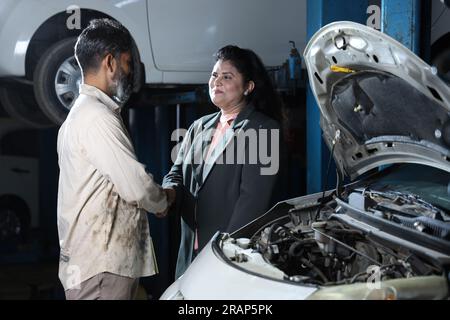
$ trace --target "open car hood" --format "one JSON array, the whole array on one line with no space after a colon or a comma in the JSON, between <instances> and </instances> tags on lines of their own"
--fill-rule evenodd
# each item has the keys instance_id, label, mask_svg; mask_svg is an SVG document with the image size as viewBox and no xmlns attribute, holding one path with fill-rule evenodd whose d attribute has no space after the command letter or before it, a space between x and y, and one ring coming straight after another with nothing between
<instances>
[{"instance_id":1,"label":"open car hood","mask_svg":"<svg viewBox=\"0 0 450 320\"><path fill-rule=\"evenodd\" d=\"M352 179L369 170L382 165L405 162L423 164L450 171L450 89L438 76L436 70L428 65L400 43L379 31L354 22L334 22L320 29L311 39L307 45L304 54L311 88L321 112L321 122L324 138L331 150L334 143L333 155L339 169Z\"/></svg>"}]
</instances>

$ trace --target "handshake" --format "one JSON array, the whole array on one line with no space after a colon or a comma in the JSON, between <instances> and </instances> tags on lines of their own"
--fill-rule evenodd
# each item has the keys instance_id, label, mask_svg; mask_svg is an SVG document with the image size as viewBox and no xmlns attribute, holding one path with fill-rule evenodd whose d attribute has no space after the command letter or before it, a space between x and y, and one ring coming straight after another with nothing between
<instances>
[{"instance_id":1,"label":"handshake","mask_svg":"<svg viewBox=\"0 0 450 320\"><path fill-rule=\"evenodd\" d=\"M168 212L176 198L176 193L175 189L169 188L167 189L163 189L166 194L167 199L167 203L168 203L167 207L163 212L155 213L155 216L159 218L163 218L167 216Z\"/></svg>"}]
</instances>

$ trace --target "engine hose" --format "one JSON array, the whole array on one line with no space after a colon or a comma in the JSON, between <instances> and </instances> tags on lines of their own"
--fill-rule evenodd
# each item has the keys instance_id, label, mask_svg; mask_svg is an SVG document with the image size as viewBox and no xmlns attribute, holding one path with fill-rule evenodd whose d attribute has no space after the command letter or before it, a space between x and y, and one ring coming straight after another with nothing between
<instances>
[{"instance_id":1,"label":"engine hose","mask_svg":"<svg viewBox=\"0 0 450 320\"><path fill-rule=\"evenodd\" d=\"M322 279L324 283L328 283L329 282L328 278L324 275L322 271L309 261L307 259L303 258L301 258L300 261L308 267L312 269L321 279L322 277Z\"/></svg>"},{"instance_id":2,"label":"engine hose","mask_svg":"<svg viewBox=\"0 0 450 320\"><path fill-rule=\"evenodd\" d=\"M293 243L290 245L288 252L289 257L295 258L298 257L302 256L304 251L303 246L304 248L304 241L297 241Z\"/></svg>"}]
</instances>

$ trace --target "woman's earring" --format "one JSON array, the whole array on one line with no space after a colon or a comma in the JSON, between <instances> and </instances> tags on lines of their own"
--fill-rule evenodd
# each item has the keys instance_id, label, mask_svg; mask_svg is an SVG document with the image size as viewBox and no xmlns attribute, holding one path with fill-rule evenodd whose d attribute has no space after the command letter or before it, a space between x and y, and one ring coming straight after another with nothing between
<instances>
[{"instance_id":1,"label":"woman's earring","mask_svg":"<svg viewBox=\"0 0 450 320\"><path fill-rule=\"evenodd\" d=\"M246 97L248 95L248 91L245 91L244 94Z\"/></svg>"}]
</instances>

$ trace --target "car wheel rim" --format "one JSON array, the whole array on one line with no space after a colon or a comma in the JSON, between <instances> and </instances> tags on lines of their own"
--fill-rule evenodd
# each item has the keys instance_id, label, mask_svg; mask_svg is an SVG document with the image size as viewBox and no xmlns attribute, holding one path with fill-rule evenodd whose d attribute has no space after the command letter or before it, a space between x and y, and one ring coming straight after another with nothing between
<instances>
[{"instance_id":1,"label":"car wheel rim","mask_svg":"<svg viewBox=\"0 0 450 320\"><path fill-rule=\"evenodd\" d=\"M73 101L79 96L79 88L81 81L81 71L74 56L72 56L65 60L58 69L56 73L55 80L55 90L57 98L66 109L70 111Z\"/></svg>"},{"instance_id":2,"label":"car wheel rim","mask_svg":"<svg viewBox=\"0 0 450 320\"><path fill-rule=\"evenodd\" d=\"M7 209L5 210L1 210L0 213L0 239L4 241L5 240L10 239L16 237L20 234L21 230L21 226L19 218L17 216L14 211Z\"/></svg>"}]
</instances>

